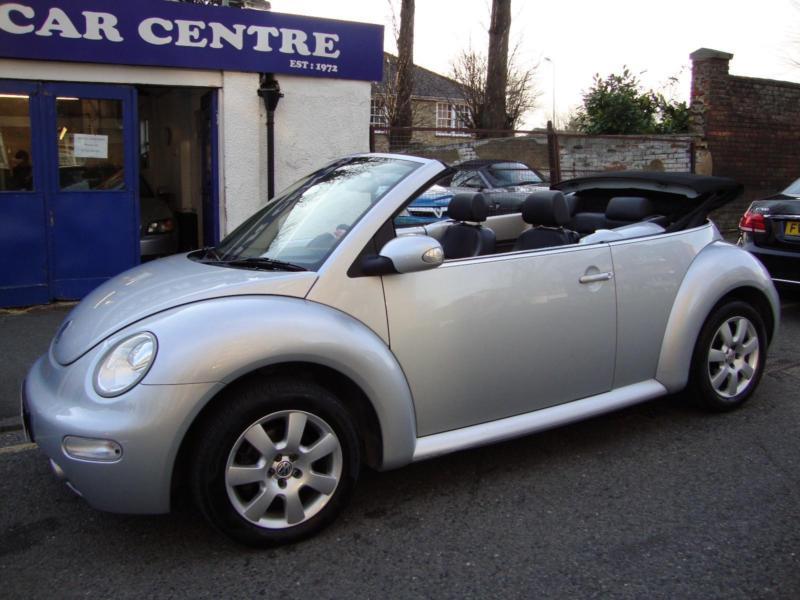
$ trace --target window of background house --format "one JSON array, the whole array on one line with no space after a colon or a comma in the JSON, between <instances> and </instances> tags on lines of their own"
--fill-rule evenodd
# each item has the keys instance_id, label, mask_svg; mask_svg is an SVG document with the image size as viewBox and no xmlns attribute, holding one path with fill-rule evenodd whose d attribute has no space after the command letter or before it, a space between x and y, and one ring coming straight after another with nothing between
<instances>
[{"instance_id":1,"label":"window of background house","mask_svg":"<svg viewBox=\"0 0 800 600\"><path fill-rule=\"evenodd\" d=\"M377 127L388 127L388 121L385 104L383 100L379 98L373 98L371 101L371 109L370 124Z\"/></svg>"},{"instance_id":2,"label":"window of background house","mask_svg":"<svg viewBox=\"0 0 800 600\"><path fill-rule=\"evenodd\" d=\"M455 128L462 129L466 129L470 126L467 121L468 109L467 105L462 103L450 103L438 102L436 106L436 128L451 129ZM445 136L468 136L471 134L449 131L436 132L436 135Z\"/></svg>"}]
</instances>

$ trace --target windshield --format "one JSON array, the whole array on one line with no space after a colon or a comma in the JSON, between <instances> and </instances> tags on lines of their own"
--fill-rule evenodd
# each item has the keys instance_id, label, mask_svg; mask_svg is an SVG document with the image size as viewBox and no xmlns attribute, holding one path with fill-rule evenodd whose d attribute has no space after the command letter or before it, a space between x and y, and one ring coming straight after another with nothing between
<instances>
[{"instance_id":1,"label":"windshield","mask_svg":"<svg viewBox=\"0 0 800 600\"><path fill-rule=\"evenodd\" d=\"M542 183L542 178L535 172L522 163L508 162L506 163L497 163L489 166L488 171L494 180L497 186L511 186L525 184L535 184Z\"/></svg>"},{"instance_id":2,"label":"windshield","mask_svg":"<svg viewBox=\"0 0 800 600\"><path fill-rule=\"evenodd\" d=\"M248 261L254 265L267 259L310 270L316 270L344 238L361 217L393 187L422 164L416 162L382 157L353 157L332 164L304 178L272 200L263 208L226 237L215 250L213 258L215 262Z\"/></svg>"},{"instance_id":3,"label":"windshield","mask_svg":"<svg viewBox=\"0 0 800 600\"><path fill-rule=\"evenodd\" d=\"M782 193L786 195L800 196L800 179L794 181L790 186L785 189Z\"/></svg>"}]
</instances>

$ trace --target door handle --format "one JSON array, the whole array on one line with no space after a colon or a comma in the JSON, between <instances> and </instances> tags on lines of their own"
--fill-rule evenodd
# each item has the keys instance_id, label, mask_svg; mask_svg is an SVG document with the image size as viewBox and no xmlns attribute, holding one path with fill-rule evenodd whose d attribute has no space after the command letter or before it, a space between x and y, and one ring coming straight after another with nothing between
<instances>
[{"instance_id":1,"label":"door handle","mask_svg":"<svg viewBox=\"0 0 800 600\"><path fill-rule=\"evenodd\" d=\"M613 277L613 272L604 272L588 275L584 275L579 278L579 283L584 284L611 280Z\"/></svg>"}]
</instances>

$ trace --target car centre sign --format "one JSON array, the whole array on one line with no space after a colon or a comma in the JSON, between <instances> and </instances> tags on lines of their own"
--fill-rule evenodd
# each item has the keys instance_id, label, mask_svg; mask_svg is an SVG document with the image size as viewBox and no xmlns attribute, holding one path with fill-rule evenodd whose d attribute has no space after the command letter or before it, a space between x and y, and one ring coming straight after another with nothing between
<instances>
[{"instance_id":1,"label":"car centre sign","mask_svg":"<svg viewBox=\"0 0 800 600\"><path fill-rule=\"evenodd\" d=\"M18 2L0 1L0 57L10 58L280 73L308 76L373 81L382 79L383 47L383 27L378 25L315 18L261 11L198 5L160 0L140 0L121 2L105 0L22 0Z\"/></svg>"}]
</instances>

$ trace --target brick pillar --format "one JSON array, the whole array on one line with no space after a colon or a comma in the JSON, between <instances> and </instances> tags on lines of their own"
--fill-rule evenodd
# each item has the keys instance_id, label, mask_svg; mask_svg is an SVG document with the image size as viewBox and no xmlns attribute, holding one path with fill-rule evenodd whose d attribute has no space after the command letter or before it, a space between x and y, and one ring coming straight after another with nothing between
<instances>
[{"instance_id":1,"label":"brick pillar","mask_svg":"<svg viewBox=\"0 0 800 600\"><path fill-rule=\"evenodd\" d=\"M690 133L706 137L714 104L714 92L717 85L729 75L729 63L734 54L704 48L700 48L689 56L692 62L692 81L690 105Z\"/></svg>"}]
</instances>

